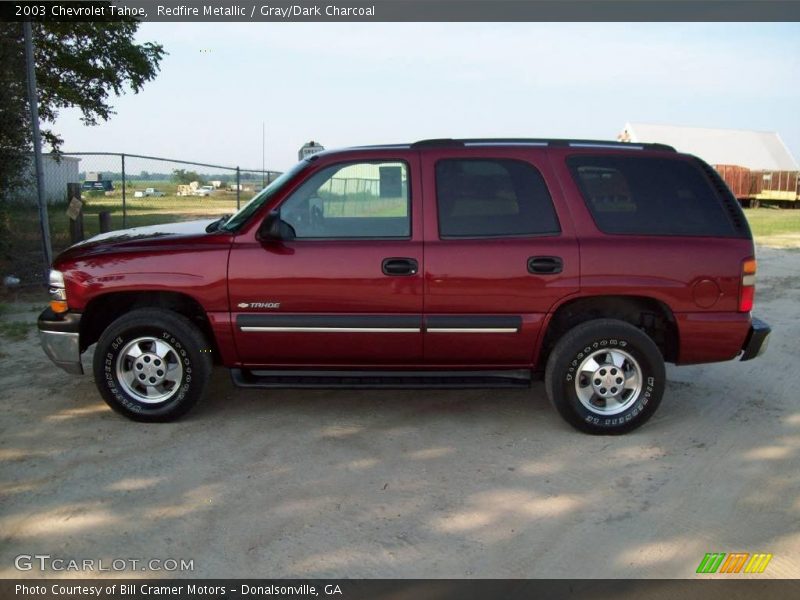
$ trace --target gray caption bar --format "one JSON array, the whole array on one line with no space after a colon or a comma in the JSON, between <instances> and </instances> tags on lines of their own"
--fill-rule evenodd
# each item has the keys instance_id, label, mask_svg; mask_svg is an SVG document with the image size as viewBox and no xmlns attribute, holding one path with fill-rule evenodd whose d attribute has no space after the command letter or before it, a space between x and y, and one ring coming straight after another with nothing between
<instances>
[{"instance_id":1,"label":"gray caption bar","mask_svg":"<svg viewBox=\"0 0 800 600\"><path fill-rule=\"evenodd\" d=\"M125 16L145 21L182 22L334 22L338 21L385 22L493 22L533 21L558 22L581 21L608 22L656 22L660 21L713 22L731 21L768 22L800 21L800 3L796 0L371 0L360 2L330 0L326 2L206 2L143 0L116 0L105 6L101 3L46 2L38 4L46 8L46 15L26 13L19 7L37 5L33 2L4 2L3 17L12 20L41 19L71 21L113 20Z\"/></svg>"}]
</instances>

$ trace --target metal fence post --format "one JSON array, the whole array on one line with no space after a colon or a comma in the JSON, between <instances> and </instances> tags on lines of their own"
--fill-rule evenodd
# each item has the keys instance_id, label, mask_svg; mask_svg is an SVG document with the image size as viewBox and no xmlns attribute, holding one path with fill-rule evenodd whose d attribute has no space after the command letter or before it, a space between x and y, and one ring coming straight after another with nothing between
<instances>
[{"instance_id":1,"label":"metal fence post","mask_svg":"<svg viewBox=\"0 0 800 600\"><path fill-rule=\"evenodd\" d=\"M240 169L237 165L236 170L236 192L237 206L237 210L239 210L240 206L240 191L241 187L240 182Z\"/></svg>"},{"instance_id":2,"label":"metal fence post","mask_svg":"<svg viewBox=\"0 0 800 600\"><path fill-rule=\"evenodd\" d=\"M124 152L121 156L121 165L122 187L122 224L124 230L126 227L127 216L126 211L126 184L125 161L125 155Z\"/></svg>"},{"instance_id":3,"label":"metal fence post","mask_svg":"<svg viewBox=\"0 0 800 600\"><path fill-rule=\"evenodd\" d=\"M111 231L111 213L108 211L100 211L98 217L99 215L99 233L105 233Z\"/></svg>"},{"instance_id":4,"label":"metal fence post","mask_svg":"<svg viewBox=\"0 0 800 600\"><path fill-rule=\"evenodd\" d=\"M41 141L39 125L38 102L38 94L36 81L34 56L32 36L32 26L30 21L25 21L23 25L23 30L26 62L28 99L31 122L34 166L37 183L37 194L40 226L45 266L42 274L45 282L49 281L49 271L52 261L52 250L50 236L48 209L44 195L44 180L41 153Z\"/></svg>"}]
</instances>

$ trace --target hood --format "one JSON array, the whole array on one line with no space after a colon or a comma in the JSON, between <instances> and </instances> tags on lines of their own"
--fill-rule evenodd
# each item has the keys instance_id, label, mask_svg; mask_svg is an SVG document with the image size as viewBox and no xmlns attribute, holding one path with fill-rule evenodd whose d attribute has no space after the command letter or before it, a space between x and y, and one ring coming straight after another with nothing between
<instances>
[{"instance_id":1,"label":"hood","mask_svg":"<svg viewBox=\"0 0 800 600\"><path fill-rule=\"evenodd\" d=\"M70 247L61 254L59 258L92 252L101 252L108 249L139 245L147 242L213 235L206 232L206 227L217 219L198 220L139 227L113 231L96 235Z\"/></svg>"},{"instance_id":2,"label":"hood","mask_svg":"<svg viewBox=\"0 0 800 600\"><path fill-rule=\"evenodd\" d=\"M77 243L74 247L102 242L107 243L125 242L136 240L150 239L158 237L169 236L201 235L206 233L206 227L217 219L198 220L138 227L98 234L86 240Z\"/></svg>"}]
</instances>

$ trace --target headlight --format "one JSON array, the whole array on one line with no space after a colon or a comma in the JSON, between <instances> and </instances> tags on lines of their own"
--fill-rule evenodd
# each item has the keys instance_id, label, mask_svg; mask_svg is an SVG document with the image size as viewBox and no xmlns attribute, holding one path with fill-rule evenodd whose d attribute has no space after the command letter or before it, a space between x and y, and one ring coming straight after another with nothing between
<instances>
[{"instance_id":1,"label":"headlight","mask_svg":"<svg viewBox=\"0 0 800 600\"><path fill-rule=\"evenodd\" d=\"M49 272L49 283L50 287L63 288L65 287L63 273L52 268Z\"/></svg>"},{"instance_id":2,"label":"headlight","mask_svg":"<svg viewBox=\"0 0 800 600\"><path fill-rule=\"evenodd\" d=\"M51 297L50 306L53 311L57 313L62 313L67 312L68 308L64 278L62 272L55 270L50 270L49 277L49 284L50 286L49 293Z\"/></svg>"}]
</instances>

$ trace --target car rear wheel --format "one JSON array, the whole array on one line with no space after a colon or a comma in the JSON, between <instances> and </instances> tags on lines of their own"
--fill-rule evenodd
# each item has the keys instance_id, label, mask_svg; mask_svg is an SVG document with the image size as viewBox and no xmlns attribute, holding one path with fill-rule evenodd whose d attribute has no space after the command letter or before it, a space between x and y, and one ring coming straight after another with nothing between
<instances>
[{"instance_id":1,"label":"car rear wheel","mask_svg":"<svg viewBox=\"0 0 800 600\"><path fill-rule=\"evenodd\" d=\"M578 325L566 333L555 346L548 359L545 375L545 385L548 396L562 417L573 426L582 431L594 434L621 434L641 426L652 416L661 401L665 385L665 366L660 350L647 334L627 322L611 319L597 319Z\"/></svg>"},{"instance_id":2,"label":"car rear wheel","mask_svg":"<svg viewBox=\"0 0 800 600\"><path fill-rule=\"evenodd\" d=\"M212 369L211 355L208 344L200 331L184 316L165 309L146 308L132 311L113 322L99 338L95 352L93 366L97 386L104 399L112 409L134 420L154 422L174 420L186 413L204 394Z\"/></svg>"}]
</instances>

